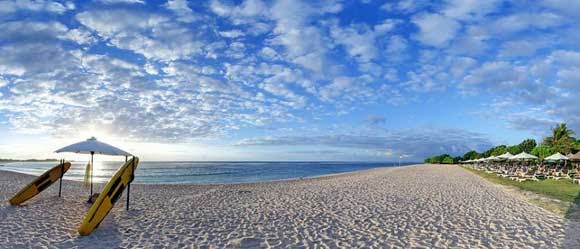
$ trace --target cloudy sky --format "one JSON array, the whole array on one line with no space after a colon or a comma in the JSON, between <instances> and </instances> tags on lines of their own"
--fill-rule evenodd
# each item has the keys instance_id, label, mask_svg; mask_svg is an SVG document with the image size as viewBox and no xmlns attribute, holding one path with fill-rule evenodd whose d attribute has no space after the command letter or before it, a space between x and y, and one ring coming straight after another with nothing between
<instances>
[{"instance_id":1,"label":"cloudy sky","mask_svg":"<svg viewBox=\"0 0 580 249\"><path fill-rule=\"evenodd\" d=\"M0 0L0 158L56 157L52 152L59 147L91 136L122 147L148 160L395 160L402 156L407 160L421 160L427 155L441 153L462 154L470 149L482 150L494 144L514 144L528 137L541 138L555 122L565 122L580 132L580 99L577 95L580 83L580 0L527 0L361 1L231 0L194 1L179 0L159 1L130 0L60 1Z\"/></svg>"}]
</instances>

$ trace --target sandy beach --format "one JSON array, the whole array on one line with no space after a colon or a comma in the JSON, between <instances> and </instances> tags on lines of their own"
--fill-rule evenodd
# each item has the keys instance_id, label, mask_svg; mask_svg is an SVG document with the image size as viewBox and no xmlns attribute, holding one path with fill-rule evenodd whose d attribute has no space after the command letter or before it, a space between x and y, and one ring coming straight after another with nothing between
<instances>
[{"instance_id":1,"label":"sandy beach","mask_svg":"<svg viewBox=\"0 0 580 249\"><path fill-rule=\"evenodd\" d=\"M2 248L110 248L129 247L152 248L418 248L576 248L580 245L579 222L572 222L534 205L456 166L430 165L418 165L396 168L382 168L309 179L263 183L220 185L132 185L132 209L126 212L123 198L93 234L84 238L77 234L77 228L90 206L84 202L87 193L78 182L65 181L62 198L57 197L58 185L54 185L21 207L10 207L7 200L33 177L22 174L0 171L0 244Z\"/></svg>"}]
</instances>

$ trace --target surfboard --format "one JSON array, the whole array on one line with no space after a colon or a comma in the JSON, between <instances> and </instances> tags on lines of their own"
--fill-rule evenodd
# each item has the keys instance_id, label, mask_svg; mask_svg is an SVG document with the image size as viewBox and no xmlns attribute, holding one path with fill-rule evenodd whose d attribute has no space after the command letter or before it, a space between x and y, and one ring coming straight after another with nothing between
<instances>
[{"instance_id":1,"label":"surfboard","mask_svg":"<svg viewBox=\"0 0 580 249\"><path fill-rule=\"evenodd\" d=\"M16 194L9 200L10 204L14 206L22 203L30 199L38 194L60 179L69 169L71 166L70 162L65 162L64 164L60 164L50 169L35 179L20 191Z\"/></svg>"},{"instance_id":2,"label":"surfboard","mask_svg":"<svg viewBox=\"0 0 580 249\"><path fill-rule=\"evenodd\" d=\"M97 199L91 207L88 213L81 224L78 230L79 234L83 236L89 235L102 221L108 214L122 194L127 185L133 181L134 177L134 172L140 160L136 157L134 157L128 161L120 168L106 185Z\"/></svg>"}]
</instances>

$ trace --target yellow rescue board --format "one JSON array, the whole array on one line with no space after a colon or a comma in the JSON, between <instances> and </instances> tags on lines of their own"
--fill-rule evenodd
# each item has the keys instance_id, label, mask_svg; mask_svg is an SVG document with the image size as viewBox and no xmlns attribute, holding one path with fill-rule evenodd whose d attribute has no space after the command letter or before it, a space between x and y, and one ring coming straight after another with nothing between
<instances>
[{"instance_id":1,"label":"yellow rescue board","mask_svg":"<svg viewBox=\"0 0 580 249\"><path fill-rule=\"evenodd\" d=\"M9 200L10 204L14 206L22 203L30 199L38 194L47 188L52 184L57 181L68 171L71 166L70 162L65 162L64 164L60 164L50 169L40 176L35 179L29 184L20 191Z\"/></svg>"},{"instance_id":2,"label":"yellow rescue board","mask_svg":"<svg viewBox=\"0 0 580 249\"><path fill-rule=\"evenodd\" d=\"M95 202L91 207L88 213L78 229L79 234L83 236L89 235L101 222L107 215L121 196L127 185L133 181L134 175L134 171L138 165L139 161L138 157L134 157L124 164L114 175L104 188Z\"/></svg>"}]
</instances>

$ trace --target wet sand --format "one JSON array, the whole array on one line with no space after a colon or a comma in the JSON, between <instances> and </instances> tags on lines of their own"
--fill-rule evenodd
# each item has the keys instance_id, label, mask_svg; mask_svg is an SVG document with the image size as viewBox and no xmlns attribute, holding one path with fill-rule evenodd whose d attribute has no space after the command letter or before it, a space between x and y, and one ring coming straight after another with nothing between
<instances>
[{"instance_id":1,"label":"wet sand","mask_svg":"<svg viewBox=\"0 0 580 249\"><path fill-rule=\"evenodd\" d=\"M107 248L130 247L161 248L406 248L572 248L580 246L579 223L567 220L532 204L456 166L418 165L396 168L382 168L309 179L263 183L220 185L132 185L131 210L126 212L124 196L94 233L85 237L78 235L77 228L90 207L85 201L89 192L78 182L64 181L63 198L58 198L58 183L54 185L22 206L12 207L7 203L11 195L27 184L34 177L0 170L0 248L42 247L51 248ZM96 190L102 189L102 185L96 185Z\"/></svg>"}]
</instances>

